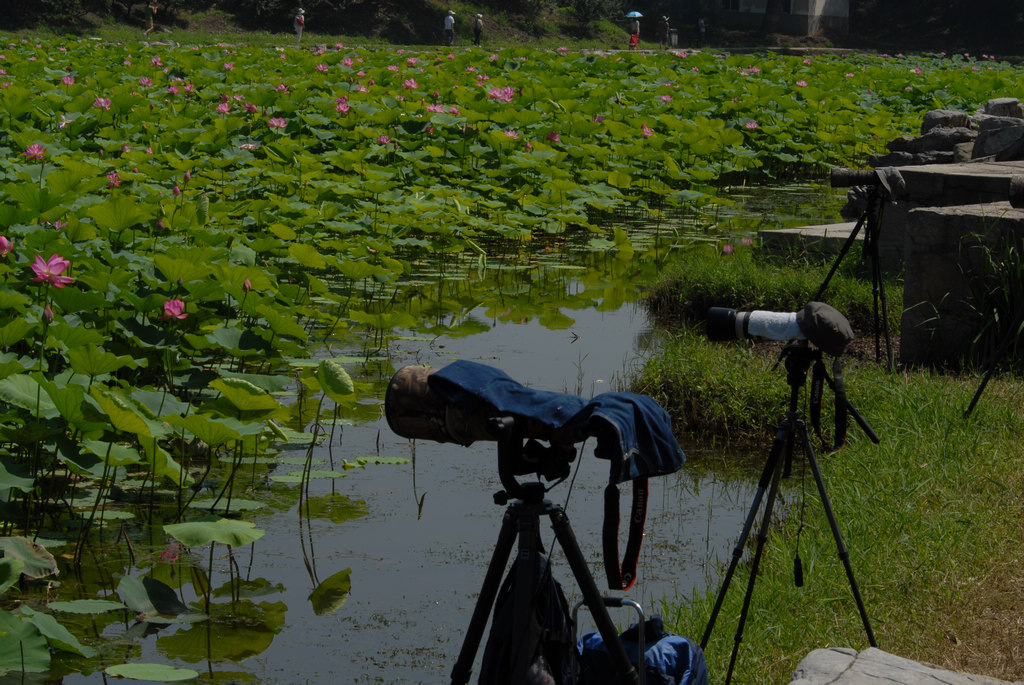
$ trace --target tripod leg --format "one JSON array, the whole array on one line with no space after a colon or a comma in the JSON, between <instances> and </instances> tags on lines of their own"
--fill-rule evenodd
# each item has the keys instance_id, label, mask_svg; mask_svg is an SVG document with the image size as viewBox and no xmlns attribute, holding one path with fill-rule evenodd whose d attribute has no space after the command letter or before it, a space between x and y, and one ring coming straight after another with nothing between
<instances>
[{"instance_id":1,"label":"tripod leg","mask_svg":"<svg viewBox=\"0 0 1024 685\"><path fill-rule=\"evenodd\" d=\"M887 367L891 373L894 369L894 361L887 315L888 309L883 278L879 259L876 251L872 266L873 278L877 285L877 291L880 304L880 314L881 324L881 329L884 337ZM876 329L878 322L878 318L876 318Z\"/></svg>"},{"instance_id":2,"label":"tripod leg","mask_svg":"<svg viewBox=\"0 0 1024 685\"><path fill-rule=\"evenodd\" d=\"M470 681L473 663L485 628L494 604L501 581L502 575L512 549L517 533L511 506L505 513L497 542L483 582L459 656L451 674L451 685L464 685Z\"/></svg>"},{"instance_id":3,"label":"tripod leg","mask_svg":"<svg viewBox=\"0 0 1024 685\"><path fill-rule=\"evenodd\" d=\"M534 656L535 643L531 644L529 637L531 633L529 626L532 616L539 579L537 573L536 556L539 552L539 522L536 509L531 509L531 515L519 517L518 530L519 547L516 565L516 576L514 590L513 637L514 643L513 648L514 660L512 664L512 683L526 683L529 668Z\"/></svg>"},{"instance_id":4,"label":"tripod leg","mask_svg":"<svg viewBox=\"0 0 1024 685\"><path fill-rule=\"evenodd\" d=\"M777 497L782 471L782 463L780 460L775 466L767 496L764 513L758 533L754 556L751 564L750 573L735 635L727 673L724 685L730 684L740 644L743 637L743 631L753 593L763 549L768 537L774 505ZM791 418L787 418L780 427L779 433L776 439L776 443L785 444L791 440L794 426Z\"/></svg>"},{"instance_id":5,"label":"tripod leg","mask_svg":"<svg viewBox=\"0 0 1024 685\"><path fill-rule=\"evenodd\" d=\"M609 652L618 682L628 685L634 685L640 682L639 674L630 661L609 614L606 606L570 526L568 518L561 508L553 507L549 513L556 538L561 546L583 596L584 601L594 620Z\"/></svg>"},{"instance_id":6,"label":"tripod leg","mask_svg":"<svg viewBox=\"0 0 1024 685\"><path fill-rule=\"evenodd\" d=\"M741 533L733 550L732 557L721 586L711 615L700 643L701 649L706 649L719 612L733 575L743 553L763 497L768 488L773 475L786 447L787 440L784 436L780 426L780 431L774 443L768 459L765 464L759 480L758 487L753 501L743 525Z\"/></svg>"},{"instance_id":7,"label":"tripod leg","mask_svg":"<svg viewBox=\"0 0 1024 685\"><path fill-rule=\"evenodd\" d=\"M813 299L818 302L822 297L843 259L853 244L865 221L868 213L865 210L859 218L853 229L842 247L830 270Z\"/></svg>"},{"instance_id":8,"label":"tripod leg","mask_svg":"<svg viewBox=\"0 0 1024 685\"><path fill-rule=\"evenodd\" d=\"M808 462L813 474L832 533L838 549L838 555L843 564L869 643L873 648L877 646L867 613L856 582L849 559L849 554L846 548L835 517L814 452L805 423L801 420L796 423L800 432Z\"/></svg>"}]
</instances>

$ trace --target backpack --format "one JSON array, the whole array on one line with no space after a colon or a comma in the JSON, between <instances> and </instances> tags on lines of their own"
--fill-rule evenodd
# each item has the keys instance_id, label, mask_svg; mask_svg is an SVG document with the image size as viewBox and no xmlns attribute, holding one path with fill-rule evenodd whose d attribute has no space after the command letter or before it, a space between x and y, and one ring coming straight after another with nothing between
<instances>
[{"instance_id":1,"label":"backpack","mask_svg":"<svg viewBox=\"0 0 1024 685\"><path fill-rule=\"evenodd\" d=\"M529 625L525 635L514 635L515 588L514 583L520 560L514 561L497 595L490 633L484 650L479 679L479 685L504 685L511 683L517 654L524 653L530 655L527 685L575 685L572 625L569 608L560 584L552 576L548 556L538 552L532 555L536 565L534 571L538 579L537 590L531 602Z\"/></svg>"},{"instance_id":2,"label":"backpack","mask_svg":"<svg viewBox=\"0 0 1024 685\"><path fill-rule=\"evenodd\" d=\"M644 645L645 685L708 685L708 674L704 655L699 645L690 638L674 635L665 631L662 618L654 616L644 622ZM583 635L577 646L580 662L579 685L616 685L611 658L600 633L594 632ZM638 626L635 624L619 636L632 663L636 665L638 661Z\"/></svg>"}]
</instances>

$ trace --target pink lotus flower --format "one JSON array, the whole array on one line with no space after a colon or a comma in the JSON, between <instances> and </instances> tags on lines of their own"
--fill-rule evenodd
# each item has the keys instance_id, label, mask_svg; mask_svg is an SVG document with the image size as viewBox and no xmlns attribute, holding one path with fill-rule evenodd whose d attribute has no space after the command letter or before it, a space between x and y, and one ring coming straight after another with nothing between
<instances>
[{"instance_id":1,"label":"pink lotus flower","mask_svg":"<svg viewBox=\"0 0 1024 685\"><path fill-rule=\"evenodd\" d=\"M672 96L667 94L665 94L660 96L660 100L665 103L670 102L673 100Z\"/></svg>"},{"instance_id":2,"label":"pink lotus flower","mask_svg":"<svg viewBox=\"0 0 1024 685\"><path fill-rule=\"evenodd\" d=\"M558 132L552 131L547 134L546 139L552 142L562 142Z\"/></svg>"},{"instance_id":3,"label":"pink lotus flower","mask_svg":"<svg viewBox=\"0 0 1024 685\"><path fill-rule=\"evenodd\" d=\"M73 282L73 278L60 275L69 267L70 262L55 254L48 260L44 261L42 257L37 254L35 260L31 267L35 274L33 281L38 282L46 282L53 285L56 288L63 288L69 283Z\"/></svg>"},{"instance_id":4,"label":"pink lotus flower","mask_svg":"<svg viewBox=\"0 0 1024 685\"><path fill-rule=\"evenodd\" d=\"M252 286L251 282L249 278L245 278L243 285L243 288L244 292L248 293L252 290Z\"/></svg>"},{"instance_id":5,"label":"pink lotus flower","mask_svg":"<svg viewBox=\"0 0 1024 685\"><path fill-rule=\"evenodd\" d=\"M518 140L519 136L518 132L513 129L508 129L503 132L506 136L514 140Z\"/></svg>"},{"instance_id":6,"label":"pink lotus flower","mask_svg":"<svg viewBox=\"0 0 1024 685\"><path fill-rule=\"evenodd\" d=\"M654 131L645 124L642 124L641 134L644 138L648 138L654 135Z\"/></svg>"},{"instance_id":7,"label":"pink lotus flower","mask_svg":"<svg viewBox=\"0 0 1024 685\"><path fill-rule=\"evenodd\" d=\"M324 73L328 72L329 68L328 65L324 64L317 64L315 69L319 72Z\"/></svg>"},{"instance_id":8,"label":"pink lotus flower","mask_svg":"<svg viewBox=\"0 0 1024 685\"><path fill-rule=\"evenodd\" d=\"M181 300L176 298L167 300L163 304L163 308L164 312L161 318L168 319L177 319L179 320L187 318L187 313L185 313L185 303Z\"/></svg>"},{"instance_id":9,"label":"pink lotus flower","mask_svg":"<svg viewBox=\"0 0 1024 685\"><path fill-rule=\"evenodd\" d=\"M250 102L247 101L244 106L244 110L248 113L254 113L258 112L258 107Z\"/></svg>"},{"instance_id":10,"label":"pink lotus flower","mask_svg":"<svg viewBox=\"0 0 1024 685\"><path fill-rule=\"evenodd\" d=\"M66 75L61 78L61 83L67 86L72 86L75 82L75 78L70 75Z\"/></svg>"},{"instance_id":11,"label":"pink lotus flower","mask_svg":"<svg viewBox=\"0 0 1024 685\"><path fill-rule=\"evenodd\" d=\"M378 144L384 145L388 144L392 142L388 135L381 135L376 139Z\"/></svg>"},{"instance_id":12,"label":"pink lotus flower","mask_svg":"<svg viewBox=\"0 0 1024 685\"><path fill-rule=\"evenodd\" d=\"M801 81L797 81L795 85L798 87L807 87L807 82L803 80L799 80Z\"/></svg>"},{"instance_id":13,"label":"pink lotus flower","mask_svg":"<svg viewBox=\"0 0 1024 685\"><path fill-rule=\"evenodd\" d=\"M120 175L116 172L105 175L108 179L107 188L119 187L121 183Z\"/></svg>"},{"instance_id":14,"label":"pink lotus flower","mask_svg":"<svg viewBox=\"0 0 1024 685\"><path fill-rule=\"evenodd\" d=\"M503 88L494 88L488 91L488 96L494 100L512 103L515 92L509 85Z\"/></svg>"},{"instance_id":15,"label":"pink lotus flower","mask_svg":"<svg viewBox=\"0 0 1024 685\"><path fill-rule=\"evenodd\" d=\"M152 80L148 77L140 77L139 82L140 86L147 87L152 86Z\"/></svg>"},{"instance_id":16,"label":"pink lotus flower","mask_svg":"<svg viewBox=\"0 0 1024 685\"><path fill-rule=\"evenodd\" d=\"M24 155L28 161L40 161L44 159L45 155L45 148L38 143L33 143L26 148Z\"/></svg>"},{"instance_id":17,"label":"pink lotus flower","mask_svg":"<svg viewBox=\"0 0 1024 685\"><path fill-rule=\"evenodd\" d=\"M151 58L151 65L155 67L159 67L163 66L162 63L161 58L158 56Z\"/></svg>"},{"instance_id":18,"label":"pink lotus flower","mask_svg":"<svg viewBox=\"0 0 1024 685\"><path fill-rule=\"evenodd\" d=\"M759 125L756 121L749 121L745 123L745 128L749 130L753 130L757 129Z\"/></svg>"},{"instance_id":19,"label":"pink lotus flower","mask_svg":"<svg viewBox=\"0 0 1024 685\"><path fill-rule=\"evenodd\" d=\"M232 71L234 68L234 64L231 62L226 62L222 65L222 69L225 71Z\"/></svg>"},{"instance_id":20,"label":"pink lotus flower","mask_svg":"<svg viewBox=\"0 0 1024 685\"><path fill-rule=\"evenodd\" d=\"M230 104L226 103L221 103L216 106L216 111L222 114L229 114L231 110Z\"/></svg>"},{"instance_id":21,"label":"pink lotus flower","mask_svg":"<svg viewBox=\"0 0 1024 685\"><path fill-rule=\"evenodd\" d=\"M414 79L410 78L403 82L403 87L407 89L412 90L416 89L420 86Z\"/></svg>"},{"instance_id":22,"label":"pink lotus flower","mask_svg":"<svg viewBox=\"0 0 1024 685\"><path fill-rule=\"evenodd\" d=\"M179 186L175 185L172 190L172 194L176 197L181 195L181 191Z\"/></svg>"},{"instance_id":23,"label":"pink lotus flower","mask_svg":"<svg viewBox=\"0 0 1024 685\"><path fill-rule=\"evenodd\" d=\"M13 248L13 244L8 238L4 236L0 236L0 257L6 257L12 252Z\"/></svg>"},{"instance_id":24,"label":"pink lotus flower","mask_svg":"<svg viewBox=\"0 0 1024 685\"><path fill-rule=\"evenodd\" d=\"M732 254L734 252L734 248L732 244L727 244L722 247L721 254L726 255Z\"/></svg>"},{"instance_id":25,"label":"pink lotus flower","mask_svg":"<svg viewBox=\"0 0 1024 685\"><path fill-rule=\"evenodd\" d=\"M97 108L105 110L109 110L111 106L111 102L109 98L97 97L94 101L93 106Z\"/></svg>"},{"instance_id":26,"label":"pink lotus flower","mask_svg":"<svg viewBox=\"0 0 1024 685\"><path fill-rule=\"evenodd\" d=\"M286 128L288 122L283 118L270 118L268 121L268 126L272 129L278 129L282 130Z\"/></svg>"},{"instance_id":27,"label":"pink lotus flower","mask_svg":"<svg viewBox=\"0 0 1024 685\"><path fill-rule=\"evenodd\" d=\"M52 323L54 318L53 312L49 304L45 304L43 312L43 320L48 324Z\"/></svg>"},{"instance_id":28,"label":"pink lotus flower","mask_svg":"<svg viewBox=\"0 0 1024 685\"><path fill-rule=\"evenodd\" d=\"M336 106L336 112L343 114L347 114L351 107L345 102L338 102Z\"/></svg>"},{"instance_id":29,"label":"pink lotus flower","mask_svg":"<svg viewBox=\"0 0 1024 685\"><path fill-rule=\"evenodd\" d=\"M282 84L278 84L275 88L275 91L280 92L285 92L285 93L289 92L289 86L285 84L281 83Z\"/></svg>"},{"instance_id":30,"label":"pink lotus flower","mask_svg":"<svg viewBox=\"0 0 1024 685\"><path fill-rule=\"evenodd\" d=\"M172 95L176 95L180 92L177 86L173 85L169 85L171 86L168 86L167 92Z\"/></svg>"}]
</instances>

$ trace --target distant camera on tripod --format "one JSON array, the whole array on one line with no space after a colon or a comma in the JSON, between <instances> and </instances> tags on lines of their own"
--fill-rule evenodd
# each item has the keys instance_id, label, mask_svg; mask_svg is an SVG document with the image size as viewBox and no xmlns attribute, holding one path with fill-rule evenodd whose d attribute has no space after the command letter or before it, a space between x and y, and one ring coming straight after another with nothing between
<instances>
[{"instance_id":1,"label":"distant camera on tripod","mask_svg":"<svg viewBox=\"0 0 1024 685\"><path fill-rule=\"evenodd\" d=\"M819 302L811 302L798 312L744 311L722 307L711 307L706 320L708 338L713 341L721 341L751 338L761 338L779 341L807 340L829 354L837 356L842 354L846 347L854 338L852 328L845 316L829 305Z\"/></svg>"}]
</instances>

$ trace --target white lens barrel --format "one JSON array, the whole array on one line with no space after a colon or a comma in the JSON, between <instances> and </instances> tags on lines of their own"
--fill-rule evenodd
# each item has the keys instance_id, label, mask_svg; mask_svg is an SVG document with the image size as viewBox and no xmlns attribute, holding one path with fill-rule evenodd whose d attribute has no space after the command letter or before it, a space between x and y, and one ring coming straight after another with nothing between
<instances>
[{"instance_id":1,"label":"white lens barrel","mask_svg":"<svg viewBox=\"0 0 1024 685\"><path fill-rule=\"evenodd\" d=\"M796 313L783 313L767 311L756 311L750 311L746 321L746 335L753 337L758 337L781 341L797 339L805 339L805 336L798 326Z\"/></svg>"}]
</instances>

